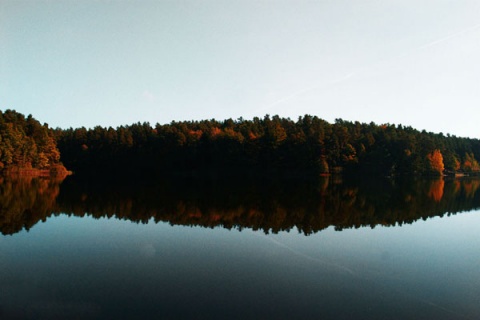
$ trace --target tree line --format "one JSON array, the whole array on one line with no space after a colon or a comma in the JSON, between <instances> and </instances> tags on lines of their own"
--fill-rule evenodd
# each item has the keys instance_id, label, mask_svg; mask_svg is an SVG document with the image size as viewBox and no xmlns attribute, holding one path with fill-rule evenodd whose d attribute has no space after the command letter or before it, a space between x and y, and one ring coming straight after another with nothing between
<instances>
[{"instance_id":1,"label":"tree line","mask_svg":"<svg viewBox=\"0 0 480 320\"><path fill-rule=\"evenodd\" d=\"M297 120L266 115L263 119L257 117L252 120L237 119L172 122L168 124L151 125L147 122L113 128L107 127L58 129L54 131L63 163L70 169L79 173L158 176L175 174L186 175L266 175L308 176L341 172L369 174L387 176L410 175L475 174L480 171L480 140L422 131L400 125L352 122L337 119L333 124L311 115L300 116Z\"/></svg>"},{"instance_id":2,"label":"tree line","mask_svg":"<svg viewBox=\"0 0 480 320\"><path fill-rule=\"evenodd\" d=\"M333 124L311 115L300 116L296 121L276 116L255 117L251 120L238 119L171 122L152 126L148 122L116 127L52 129L46 124L41 124L30 115L26 117L12 110L0 111L0 170L10 170L20 168L47 170L63 168L62 163L70 170L85 175L156 177L168 175L199 176L315 176L337 172L368 174L380 176L466 174L470 175L480 173L480 140L421 131L400 125L352 122L337 119Z\"/></svg>"}]
</instances>

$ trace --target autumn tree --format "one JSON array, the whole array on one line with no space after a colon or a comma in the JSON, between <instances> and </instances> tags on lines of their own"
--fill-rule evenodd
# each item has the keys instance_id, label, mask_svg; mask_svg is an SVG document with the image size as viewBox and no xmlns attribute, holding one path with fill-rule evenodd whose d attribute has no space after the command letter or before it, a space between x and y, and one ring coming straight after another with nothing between
<instances>
[{"instance_id":1,"label":"autumn tree","mask_svg":"<svg viewBox=\"0 0 480 320\"><path fill-rule=\"evenodd\" d=\"M427 155L427 157L429 164L429 172L433 175L437 175L439 176L443 174L444 168L443 156L440 150L437 149Z\"/></svg>"},{"instance_id":2,"label":"autumn tree","mask_svg":"<svg viewBox=\"0 0 480 320\"><path fill-rule=\"evenodd\" d=\"M466 153L465 156L465 160L463 165L463 169L467 172L476 172L480 171L480 166L478 162L475 158L473 154L474 153Z\"/></svg>"},{"instance_id":3,"label":"autumn tree","mask_svg":"<svg viewBox=\"0 0 480 320\"><path fill-rule=\"evenodd\" d=\"M26 119L23 115L12 110L7 110L3 112L0 110L0 168L24 168L47 169L60 164L60 156L53 130L49 129L47 124L42 125L30 115Z\"/></svg>"}]
</instances>

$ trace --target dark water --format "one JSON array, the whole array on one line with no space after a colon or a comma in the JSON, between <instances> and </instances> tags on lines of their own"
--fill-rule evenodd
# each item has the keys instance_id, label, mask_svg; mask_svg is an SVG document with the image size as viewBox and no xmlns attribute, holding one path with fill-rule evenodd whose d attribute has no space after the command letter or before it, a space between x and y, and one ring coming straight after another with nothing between
<instances>
[{"instance_id":1,"label":"dark water","mask_svg":"<svg viewBox=\"0 0 480 320\"><path fill-rule=\"evenodd\" d=\"M75 176L60 183L54 181L30 179L15 180L3 179L0 184L0 281L0 319L478 319L480 315L480 180L458 180L343 182L337 180L241 183L229 181L177 181L149 183L113 183L81 181Z\"/></svg>"}]
</instances>

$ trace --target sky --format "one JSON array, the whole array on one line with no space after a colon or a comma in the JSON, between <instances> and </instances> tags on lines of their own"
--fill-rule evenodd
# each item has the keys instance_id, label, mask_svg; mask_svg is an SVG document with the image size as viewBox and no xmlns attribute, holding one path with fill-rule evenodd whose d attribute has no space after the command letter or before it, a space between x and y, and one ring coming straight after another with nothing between
<instances>
[{"instance_id":1,"label":"sky","mask_svg":"<svg viewBox=\"0 0 480 320\"><path fill-rule=\"evenodd\" d=\"M400 124L418 129L480 139L480 1L444 0L363 0L274 1L226 0L124 1L106 0L88 1L0 0L0 110L13 109L26 115L31 114L39 121L60 128L128 125L137 122L168 123L172 121L262 117L268 114L295 119L306 114L315 115L330 122L338 118L352 121Z\"/></svg>"}]
</instances>

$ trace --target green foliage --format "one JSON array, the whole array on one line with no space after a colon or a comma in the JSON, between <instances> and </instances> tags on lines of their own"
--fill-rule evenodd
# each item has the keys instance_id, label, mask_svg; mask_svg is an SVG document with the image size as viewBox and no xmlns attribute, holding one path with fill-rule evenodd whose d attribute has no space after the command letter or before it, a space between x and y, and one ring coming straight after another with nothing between
<instances>
[{"instance_id":1,"label":"green foliage","mask_svg":"<svg viewBox=\"0 0 480 320\"><path fill-rule=\"evenodd\" d=\"M463 168L465 172L476 172L480 171L480 166L473 153L466 153L465 156L464 165L463 163Z\"/></svg>"}]
</instances>

